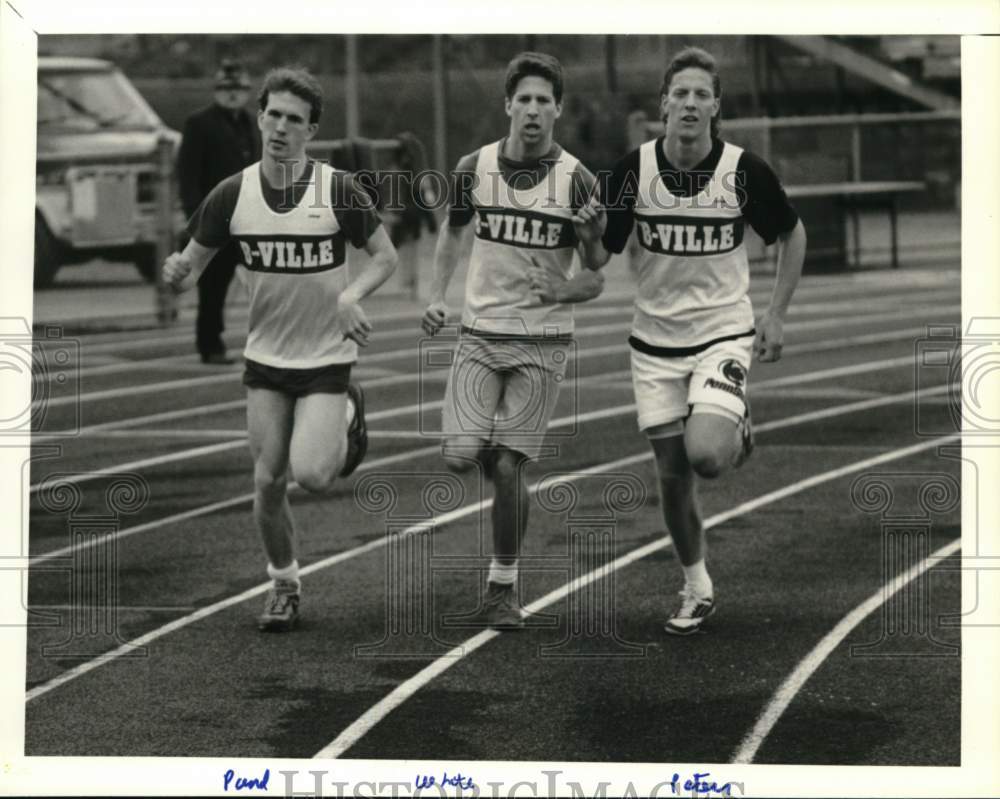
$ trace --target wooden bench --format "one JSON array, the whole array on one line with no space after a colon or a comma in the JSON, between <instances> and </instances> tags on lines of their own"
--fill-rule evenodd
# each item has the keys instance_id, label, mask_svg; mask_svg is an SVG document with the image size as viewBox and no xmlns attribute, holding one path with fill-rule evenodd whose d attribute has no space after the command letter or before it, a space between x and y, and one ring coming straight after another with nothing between
<instances>
[{"instance_id":1,"label":"wooden bench","mask_svg":"<svg viewBox=\"0 0 1000 799\"><path fill-rule=\"evenodd\" d=\"M845 212L843 220L845 258L847 254L846 227L846 212L850 212L852 226L855 266L860 262L860 251L858 211L859 207L871 207L884 208L889 211L890 229L891 267L898 268L898 248L897 199L900 194L921 192L925 190L925 183L917 181L883 181L859 182L858 181L790 186L786 187L786 195L792 200L799 198L837 198Z\"/></svg>"}]
</instances>

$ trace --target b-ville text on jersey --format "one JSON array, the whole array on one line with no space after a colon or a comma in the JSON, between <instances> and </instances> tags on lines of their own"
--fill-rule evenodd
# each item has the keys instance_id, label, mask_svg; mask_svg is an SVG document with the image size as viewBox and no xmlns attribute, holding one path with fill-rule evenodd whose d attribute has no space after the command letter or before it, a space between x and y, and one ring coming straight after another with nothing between
<instances>
[{"instance_id":1,"label":"b-ville text on jersey","mask_svg":"<svg viewBox=\"0 0 1000 799\"><path fill-rule=\"evenodd\" d=\"M278 237L259 237L240 235L238 239L246 268L251 271L292 273L305 274L325 271L336 268L345 262L345 241L341 234L330 236L300 236L282 235Z\"/></svg>"},{"instance_id":2,"label":"b-ville text on jersey","mask_svg":"<svg viewBox=\"0 0 1000 799\"><path fill-rule=\"evenodd\" d=\"M476 236L481 239L499 243L523 247L542 249L557 249L575 246L576 240L575 231L570 220L563 218L525 210L505 208L477 208L478 218L476 224Z\"/></svg>"},{"instance_id":3,"label":"b-ville text on jersey","mask_svg":"<svg viewBox=\"0 0 1000 799\"><path fill-rule=\"evenodd\" d=\"M716 254L729 252L740 246L743 240L744 226L742 218L727 218L717 219L687 216L640 216L636 214L640 245L649 251L671 255Z\"/></svg>"}]
</instances>

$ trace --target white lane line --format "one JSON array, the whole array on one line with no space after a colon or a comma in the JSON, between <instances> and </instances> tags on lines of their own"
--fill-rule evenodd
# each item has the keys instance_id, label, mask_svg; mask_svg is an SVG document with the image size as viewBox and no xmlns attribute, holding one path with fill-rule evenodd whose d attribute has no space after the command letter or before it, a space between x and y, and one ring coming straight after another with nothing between
<instances>
[{"instance_id":1,"label":"white lane line","mask_svg":"<svg viewBox=\"0 0 1000 799\"><path fill-rule=\"evenodd\" d=\"M247 493L241 495L121 530L112 535L112 539L117 541L145 531L156 529L178 522L207 515L253 501L254 493ZM357 470L361 472L396 463L419 458L429 454L439 454L440 442L433 445L403 452L362 463ZM595 420L617 416L634 409L634 405L626 405L582 414L578 414L555 419L549 424L550 429L564 427ZM55 558L97 545L99 539L89 538L83 541L29 558L29 565L36 565ZM418 409L419 405L382 412L382 416L395 415L394 412L407 412ZM290 484L290 490L297 490L298 486L294 482ZM368 414L367 419L373 419L380 414ZM439 401L432 404L438 408L443 403ZM106 543L107 539L100 539L100 543ZM245 442L232 442L238 445Z\"/></svg>"},{"instance_id":2,"label":"white lane line","mask_svg":"<svg viewBox=\"0 0 1000 799\"><path fill-rule=\"evenodd\" d=\"M114 604L114 612L192 612L198 608L191 606L131 606ZM71 611L86 610L96 610L106 612L110 609L108 605L55 604L38 605L31 604L32 611L41 610L67 610Z\"/></svg>"},{"instance_id":3,"label":"white lane line","mask_svg":"<svg viewBox=\"0 0 1000 799\"><path fill-rule=\"evenodd\" d=\"M941 559L950 556L960 549L962 539L958 538L939 549L901 575L894 576L888 583L849 613L803 658L774 694L750 732L745 736L730 762L737 764L751 764L760 747L800 690L812 675L835 650L853 629L894 595Z\"/></svg>"},{"instance_id":4,"label":"white lane line","mask_svg":"<svg viewBox=\"0 0 1000 799\"><path fill-rule=\"evenodd\" d=\"M185 378L155 383L109 389L37 400L32 403L32 409L42 405L51 408L85 402L182 389L236 380L242 377L242 369L234 369L221 374L197 378ZM924 306L899 310L893 313L853 314L844 316L789 323L785 325L785 333L809 330L819 330L834 327L846 327L865 322L911 320L916 315L927 313L939 314L954 313L960 310L960 304L942 306ZM419 354L420 348L408 347L381 353L374 353L360 358L359 370L367 364L402 359ZM619 331L624 332L631 328L631 322L580 328L575 335L577 339ZM428 370L416 369L410 373L384 379L388 384L416 381ZM576 358L591 357L591 349L576 352ZM452 343L451 339L445 339L441 345L442 350Z\"/></svg>"},{"instance_id":5,"label":"white lane line","mask_svg":"<svg viewBox=\"0 0 1000 799\"><path fill-rule=\"evenodd\" d=\"M118 359L113 362L62 370L50 369L32 376L35 380L54 379L57 373L76 378L118 373L136 369L185 368L206 369L194 353L174 354L141 359ZM85 355L91 358L96 354L118 350L140 350L190 341L190 336L185 334L161 337L82 345ZM413 311L406 318L412 318L414 330L395 328L383 331L375 331L370 339L373 344L395 340L413 340L422 312ZM607 305L576 312L576 320L628 314L633 304L629 303ZM224 338L230 348L242 350L245 343L245 334L227 334ZM369 317L374 325L379 321Z\"/></svg>"},{"instance_id":6,"label":"white lane line","mask_svg":"<svg viewBox=\"0 0 1000 799\"><path fill-rule=\"evenodd\" d=\"M129 332L117 332L104 335L116 337L90 343L86 348L91 352L103 352L121 349L141 349L180 343L193 343L192 333L169 333L147 337L135 338L140 331ZM417 325L422 314L423 308L414 307L403 310L368 314L368 319L374 326L383 322L410 320ZM246 306L242 306L233 313L227 314L227 322L244 322L249 314ZM236 342L241 345L246 334L234 331L224 335L227 342ZM383 332L375 334L380 338L403 337L401 333L395 334ZM615 294L608 297L611 302L627 300L627 296ZM40 339L38 343L58 345L58 342Z\"/></svg>"},{"instance_id":7,"label":"white lane line","mask_svg":"<svg viewBox=\"0 0 1000 799\"><path fill-rule=\"evenodd\" d=\"M82 431L75 437L81 439L88 438L134 440L149 439L201 439L224 438L229 439L246 438L248 432L244 429L197 428L183 429L174 428L169 429L145 428L140 430L127 429L123 430Z\"/></svg>"},{"instance_id":8,"label":"white lane line","mask_svg":"<svg viewBox=\"0 0 1000 799\"><path fill-rule=\"evenodd\" d=\"M229 411L245 408L246 402L245 397L235 400L157 413L85 426L78 431L65 431L34 436L33 441L37 443L49 440L65 440L65 438L101 430L111 430ZM802 344L792 344L784 349L784 357L842 349L853 346L883 343L913 338L926 334L926 326L884 331ZM582 384L584 380L590 386L610 384L617 388L631 388L631 381L622 382L623 378L631 376L627 369L618 372L589 376L577 380ZM625 352L629 347L624 343L611 350ZM608 350L602 348L599 354L607 354ZM419 405L413 405L413 411L419 410ZM374 414L369 414L369 419L376 418ZM433 404L426 404L427 409Z\"/></svg>"},{"instance_id":9,"label":"white lane line","mask_svg":"<svg viewBox=\"0 0 1000 799\"><path fill-rule=\"evenodd\" d=\"M881 396L885 396L885 392L880 391L842 387L821 387L794 389L790 389L786 387L764 388L756 385L752 393L753 397L770 396L778 396L784 399L808 399L826 400L856 398L869 398ZM633 385L626 379L630 373L626 372L610 373L596 377L586 379L586 385L592 389L604 389L618 391L633 391Z\"/></svg>"},{"instance_id":10,"label":"white lane line","mask_svg":"<svg viewBox=\"0 0 1000 799\"><path fill-rule=\"evenodd\" d=\"M32 440L36 443L51 440L59 440L100 430L114 430L127 427L133 427L148 423L162 422L246 408L246 398L212 404L156 413L82 427L79 431L65 431L34 436ZM903 340L925 334L928 329L924 326L877 332L788 346L785 350L785 357L842 349L849 347ZM631 381L621 382L632 374L628 369L579 378L577 382L582 385L601 385L609 383L617 387L631 388ZM628 351L628 345L623 343L606 347L590 348L579 354L581 359ZM424 406L429 409L441 403L429 403ZM420 405L412 405L413 411L419 410ZM378 418L374 414L369 414L368 419ZM755 388L761 388L755 382Z\"/></svg>"},{"instance_id":11,"label":"white lane line","mask_svg":"<svg viewBox=\"0 0 1000 799\"><path fill-rule=\"evenodd\" d=\"M830 408L816 410L780 420L755 425L755 430L760 433L792 423L808 423L856 410L867 410L907 400L916 396L913 392L907 391L893 395L886 395ZM252 500L254 495L250 493L227 500L210 504L119 531L112 537L117 540L145 531L155 529L179 521L211 514L219 510L230 508ZM557 418L550 423L550 430L619 416L634 410L634 404L626 404ZM368 465L362 464L359 471L393 463L414 459L439 451L439 443L435 445L382 458ZM68 546L33 557L30 562L36 564L74 551L72 547ZM931 399L948 393L954 388L945 384L920 392L921 399ZM368 415L370 419L387 417L420 408L416 405ZM244 445L244 440L215 446L234 448ZM88 539L76 547L88 547L96 544L96 539ZM808 382L815 373L801 374L802 382ZM89 478L89 474L84 474L77 483ZM762 381L760 385L766 387L769 381ZM433 404L438 407L443 403L439 401Z\"/></svg>"},{"instance_id":12,"label":"white lane line","mask_svg":"<svg viewBox=\"0 0 1000 799\"><path fill-rule=\"evenodd\" d=\"M223 500L124 529L104 539L89 537L77 543L31 557L28 566L35 566L48 561L95 546L99 543L104 544L110 540L119 541L140 533L236 507L253 501L255 495L251 492ZM440 444L403 452L364 462L358 468L357 472L360 473L404 461L440 452ZM292 481L289 485L289 492L299 491L298 485Z\"/></svg>"},{"instance_id":13,"label":"white lane line","mask_svg":"<svg viewBox=\"0 0 1000 799\"><path fill-rule=\"evenodd\" d=\"M767 390L779 387L810 382L817 382L843 376L875 372L914 364L914 356L908 355L889 359L885 359L819 370L813 372L760 381L752 384L751 400L758 390ZM593 382L605 383L610 380L624 380L632 375L629 369L616 372L604 373L600 375L581 378L578 382L582 385L588 385Z\"/></svg>"},{"instance_id":14,"label":"white lane line","mask_svg":"<svg viewBox=\"0 0 1000 799\"><path fill-rule=\"evenodd\" d=\"M82 473L61 476L53 481L50 475L43 478L41 482L30 485L29 494L34 495L47 486L56 485L78 484L125 472L129 472L150 467L208 456L247 446L245 440L239 440L207 445L129 462Z\"/></svg>"},{"instance_id":15,"label":"white lane line","mask_svg":"<svg viewBox=\"0 0 1000 799\"><path fill-rule=\"evenodd\" d=\"M907 275L908 286L889 285L870 279L875 273L867 274L859 273L857 279L847 275L826 279L815 276L806 276L797 289L796 296L801 299L814 295L826 299L859 294L863 298L870 297L872 284L891 292L896 302L909 302L929 293L950 292L953 297L958 273L912 273ZM162 334L158 331L135 330L126 332L86 333L75 338L85 344L87 351L91 353L141 347L149 347L191 342L191 333L170 333ZM628 291L603 294L598 300L576 309L577 319L600 317L631 309L635 292ZM370 314L369 318L374 324L400 320L413 320L416 325L422 314L421 306L403 311ZM750 294L755 305L768 301L770 290L765 284L771 280L770 276L755 277L753 281L762 280L762 284L752 286ZM243 324L247 316L247 306L240 306L227 312L227 322ZM225 335L226 342L240 347L245 335L235 331ZM41 339L36 344L58 346L58 342ZM391 334L376 331L376 341ZM153 331L152 337L141 335ZM932 276L930 281L918 282ZM611 305L619 307L609 311Z\"/></svg>"},{"instance_id":16,"label":"white lane line","mask_svg":"<svg viewBox=\"0 0 1000 799\"><path fill-rule=\"evenodd\" d=\"M818 370L812 373L814 382L824 380L867 372L878 371L905 366L912 366L914 362L914 354L866 362L864 370L856 371L852 365L848 365ZM798 384L803 381L795 380L795 375L764 381L759 386L771 388Z\"/></svg>"},{"instance_id":17,"label":"white lane line","mask_svg":"<svg viewBox=\"0 0 1000 799\"><path fill-rule=\"evenodd\" d=\"M312 757L319 759L332 759L340 757L394 710L458 662L502 633L494 630L484 630L458 645L397 687L353 722L330 743ZM850 474L930 449L958 439L957 435L897 449L813 476L768 493L711 517L703 523L706 530L767 505L814 487ZM552 591L524 608L530 613L537 613L577 591L671 544L671 539L667 536L646 544ZM576 475L552 478L558 482L570 482ZM619 468L627 463L618 460L613 468ZM642 458L651 459L650 455Z\"/></svg>"},{"instance_id":18,"label":"white lane line","mask_svg":"<svg viewBox=\"0 0 1000 799\"><path fill-rule=\"evenodd\" d=\"M861 399L884 396L886 392L863 389L856 389L848 387L830 386L794 389L786 387L757 389L753 393L754 397L777 395L784 399L845 399L850 398Z\"/></svg>"},{"instance_id":19,"label":"white lane line","mask_svg":"<svg viewBox=\"0 0 1000 799\"><path fill-rule=\"evenodd\" d=\"M186 378L125 387L118 387L102 390L52 398L35 400L32 404L32 408L45 407L45 409L85 402L134 396L172 390L186 389L229 382L241 377L243 371L230 369L223 373L194 378Z\"/></svg>"},{"instance_id":20,"label":"white lane line","mask_svg":"<svg viewBox=\"0 0 1000 799\"><path fill-rule=\"evenodd\" d=\"M189 408L185 408L106 422L81 427L78 431L67 431L33 436L32 442L40 442L50 440L64 440L68 437L105 430L113 430L178 419L223 412L246 408L246 397L239 399Z\"/></svg>"},{"instance_id":21,"label":"white lane line","mask_svg":"<svg viewBox=\"0 0 1000 799\"><path fill-rule=\"evenodd\" d=\"M131 471L189 459L204 457L236 449L246 444L243 439L198 447L120 464L88 472L75 474L60 478L59 484L77 484L92 481L112 474ZM882 371L889 368L913 364L913 359L910 355L892 359L885 359L767 380L757 383L757 388L793 385L873 371ZM575 419L580 422L624 413L634 409L634 402L587 414L579 414ZM384 418L410 413L413 405L381 412L381 417L373 413L369 419ZM41 482L33 484L28 493L34 495L47 483L44 477ZM595 357L608 348L592 348L584 354ZM383 384L392 378L366 382L367 387ZM441 407L441 400L423 407ZM586 385L587 378L582 378L575 383ZM620 345L610 345L612 350L618 350ZM550 426L557 427L562 425L554 422Z\"/></svg>"},{"instance_id":22,"label":"white lane line","mask_svg":"<svg viewBox=\"0 0 1000 799\"><path fill-rule=\"evenodd\" d=\"M265 582L234 596L205 607L193 614L177 619L91 661L83 663L28 691L25 702L30 701L131 651L135 646L143 646L176 630L266 592L271 582ZM301 570L301 574L307 575L386 546L387 538L382 536L367 543L313 563ZM396 534L401 537L412 535L433 525L438 527L469 515L478 513L492 505L492 499L486 499L446 513ZM564 479L578 479L582 476L607 471L653 459L652 452L646 452L574 472ZM417 453L401 453L369 464L362 464L359 470L385 465L390 461L402 461ZM215 509L232 506L240 501L252 500L253 494L214 504ZM768 424L767 429L776 429L786 426L781 419ZM116 534L118 538L140 532L138 527ZM139 527L146 530L161 524L166 520L160 520ZM823 410L823 419L836 414L836 408ZM31 560L35 562L55 557L55 552ZM190 519L201 509L197 509L180 515ZM537 492L540 482L528 488L531 493ZM857 403L851 403L849 413L859 409ZM438 447L427 447L423 453L437 451ZM926 448L938 442L925 442L919 446ZM948 390L948 386L940 386L933 390ZM67 547L62 552L72 551L72 547ZM800 416L798 422L804 421Z\"/></svg>"}]
</instances>

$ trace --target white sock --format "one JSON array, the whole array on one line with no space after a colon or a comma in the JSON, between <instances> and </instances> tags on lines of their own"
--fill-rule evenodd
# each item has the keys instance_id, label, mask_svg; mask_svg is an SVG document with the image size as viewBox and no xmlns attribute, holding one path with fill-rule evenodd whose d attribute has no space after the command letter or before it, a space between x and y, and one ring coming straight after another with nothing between
<instances>
[{"instance_id":1,"label":"white sock","mask_svg":"<svg viewBox=\"0 0 1000 799\"><path fill-rule=\"evenodd\" d=\"M293 560L289 565L283 568L279 569L268 563L267 568L267 573L275 582L280 581L293 582L300 586L298 573L299 567L297 560Z\"/></svg>"},{"instance_id":2,"label":"white sock","mask_svg":"<svg viewBox=\"0 0 1000 799\"><path fill-rule=\"evenodd\" d=\"M356 411L355 405L350 395L346 395L345 412L345 416L348 426L353 421Z\"/></svg>"},{"instance_id":3,"label":"white sock","mask_svg":"<svg viewBox=\"0 0 1000 799\"><path fill-rule=\"evenodd\" d=\"M711 597L713 594L713 587L711 579L707 571L704 558L689 566L682 565L686 585L692 587L701 597Z\"/></svg>"},{"instance_id":4,"label":"white sock","mask_svg":"<svg viewBox=\"0 0 1000 799\"><path fill-rule=\"evenodd\" d=\"M517 561L515 560L513 564L501 564L495 557L491 562L488 578L488 582L504 585L512 585L516 582L518 571Z\"/></svg>"}]
</instances>

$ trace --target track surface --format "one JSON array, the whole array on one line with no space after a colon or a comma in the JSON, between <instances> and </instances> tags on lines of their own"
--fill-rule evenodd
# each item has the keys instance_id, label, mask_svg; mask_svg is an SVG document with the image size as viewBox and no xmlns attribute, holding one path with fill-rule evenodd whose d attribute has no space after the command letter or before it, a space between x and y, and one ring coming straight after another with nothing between
<instances>
[{"instance_id":1,"label":"track surface","mask_svg":"<svg viewBox=\"0 0 1000 799\"><path fill-rule=\"evenodd\" d=\"M960 758L960 630L939 620L961 610L958 572L950 569L960 533L958 504L944 501L905 537L886 538L880 513L857 505L878 500L854 481L881 476L892 492L893 512L919 514L918 491L931 476L952 493L959 478L958 460L939 454L940 440L915 433L918 402L922 429L948 432L948 370L914 370L915 345L929 326L959 323L958 274L922 271L805 278L792 305L782 362L754 367L750 380L759 448L743 470L700 486L719 610L702 635L676 641L661 631L681 583L675 554L665 539L647 443L636 431L625 341L631 311L625 297L605 297L578 310L577 354L561 393L551 438L556 456L531 465L529 480L550 479L534 497L521 582L522 600L538 611L532 630L502 635L461 626L461 615L475 609L488 563L488 491L477 478L448 476L435 445L446 373L429 365L451 342L419 340L418 311L380 321L355 373L366 387L372 442L364 468L327 498L293 493L304 585L301 628L288 636L261 635L254 629L267 579L250 512L251 475L239 368L219 372L196 364L187 335L159 332L92 335L80 341L80 362L38 377L49 392L31 471L27 755L351 757L392 759L957 765ZM808 656L853 610L876 597L820 655ZM804 676L775 704L776 691L799 669ZM893 578L920 564L931 567L905 584ZM755 305L763 306L770 280L753 285ZM941 548L948 558L923 561Z\"/></svg>"}]
</instances>

